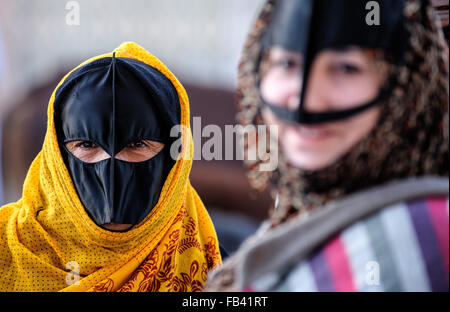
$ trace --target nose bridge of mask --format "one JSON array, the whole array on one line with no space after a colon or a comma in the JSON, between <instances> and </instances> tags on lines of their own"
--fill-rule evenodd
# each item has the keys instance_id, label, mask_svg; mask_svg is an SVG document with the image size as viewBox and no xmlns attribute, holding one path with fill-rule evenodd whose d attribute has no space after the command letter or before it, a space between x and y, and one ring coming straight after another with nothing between
<instances>
[{"instance_id":1,"label":"nose bridge of mask","mask_svg":"<svg viewBox=\"0 0 450 312\"><path fill-rule=\"evenodd\" d=\"M405 34L403 22L403 0L388 0L380 2L380 25L372 26L367 23L367 16L369 12L366 7L368 1L354 0L301 0L297 1L281 0L276 3L273 15L263 39L263 49L278 46L290 51L299 53L304 60L302 74L298 109L292 110L272 103L261 96L261 101L279 117L287 121L303 124L312 124L336 121L348 118L365 111L382 101L387 95L388 90L382 88L377 96L372 100L342 111L332 111L317 113L312 113L305 110L304 105L314 63L321 52L328 50L340 50L347 47L359 47L363 49L380 49L391 53L397 62L401 58L405 45Z\"/></svg>"},{"instance_id":2,"label":"nose bridge of mask","mask_svg":"<svg viewBox=\"0 0 450 312\"><path fill-rule=\"evenodd\" d=\"M157 141L162 143L166 141L166 126L161 120L161 116L159 112L156 103L152 103L152 96L147 91L140 80L128 69L126 64L119 59L116 60L117 65L115 71L115 83L114 87L115 91L115 102L121 105L115 105L114 122L114 156L120 152L129 144L141 140Z\"/></svg>"}]
</instances>

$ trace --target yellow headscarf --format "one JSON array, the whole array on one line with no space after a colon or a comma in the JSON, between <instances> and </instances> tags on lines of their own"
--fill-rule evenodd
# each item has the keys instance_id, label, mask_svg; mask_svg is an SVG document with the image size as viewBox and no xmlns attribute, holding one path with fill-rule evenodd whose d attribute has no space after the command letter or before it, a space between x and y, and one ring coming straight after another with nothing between
<instances>
[{"instance_id":1,"label":"yellow headscarf","mask_svg":"<svg viewBox=\"0 0 450 312\"><path fill-rule=\"evenodd\" d=\"M192 164L193 146L189 120L189 104L186 92L174 75L155 57L135 43L126 42L113 51L116 56L138 60L158 70L168 78L177 90L181 107L181 153L165 182L158 203L144 220L130 231L121 233L107 231L99 227L90 219L78 197L59 150L53 118L53 106L56 90L77 68L100 58L112 57L113 53L105 54L89 59L67 74L57 86L49 101L47 130L42 150L31 165L24 184L22 198L17 202L0 207L0 291L198 291L202 289L207 273L221 262L216 233L206 209L188 179Z\"/></svg>"}]
</instances>

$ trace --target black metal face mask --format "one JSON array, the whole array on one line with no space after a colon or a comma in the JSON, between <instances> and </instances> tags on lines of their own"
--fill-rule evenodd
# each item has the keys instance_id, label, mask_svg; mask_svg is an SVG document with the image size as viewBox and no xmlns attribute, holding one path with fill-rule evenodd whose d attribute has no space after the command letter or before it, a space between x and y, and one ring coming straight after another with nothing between
<instances>
[{"instance_id":1,"label":"black metal face mask","mask_svg":"<svg viewBox=\"0 0 450 312\"><path fill-rule=\"evenodd\" d=\"M135 225L141 222L157 203L162 187L171 168L175 162L169 155L171 140L169 136L171 127L179 123L179 101L177 93L170 81L162 73L143 63L131 59L114 57L101 59L88 64L75 71L57 91L55 103L55 122L60 150L80 199L92 220L99 226L108 223L130 224ZM130 144L143 140L157 141L165 144L164 149L155 156L147 160L139 162L130 162L117 159L116 155ZM84 162L70 153L65 144L72 141L86 141L94 143L103 149L111 157L95 163Z\"/></svg>"},{"instance_id":2,"label":"black metal face mask","mask_svg":"<svg viewBox=\"0 0 450 312\"><path fill-rule=\"evenodd\" d=\"M404 6L403 0L390 0L376 1L380 8L367 6L372 1L350 0L277 0L269 25L262 39L261 60L263 55L269 48L279 47L299 55L301 66L295 109L272 101L260 91L262 102L274 112L278 117L290 122L294 122L302 124L314 124L342 120L363 112L379 103L391 93L387 85L379 88L376 95L360 101L356 98L355 103L346 103L345 110L333 110L321 112L310 112L305 109L304 104L309 91L308 87L312 79L315 62L326 51L344 51L350 48L381 50L390 56L390 61L401 63L406 43L406 33L404 26L403 10ZM347 94L352 94L361 89L358 85L361 81L356 80L357 83L348 82L346 88ZM371 8L376 15L374 24L369 16Z\"/></svg>"}]
</instances>

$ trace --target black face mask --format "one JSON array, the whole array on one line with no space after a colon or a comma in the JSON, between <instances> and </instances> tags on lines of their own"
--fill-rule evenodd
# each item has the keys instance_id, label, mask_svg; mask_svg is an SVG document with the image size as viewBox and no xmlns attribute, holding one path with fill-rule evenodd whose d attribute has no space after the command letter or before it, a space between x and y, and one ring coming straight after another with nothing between
<instances>
[{"instance_id":1,"label":"black face mask","mask_svg":"<svg viewBox=\"0 0 450 312\"><path fill-rule=\"evenodd\" d=\"M365 7L369 1L355 0L277 0L269 25L262 39L262 53L271 47L278 46L293 52L297 52L302 58L302 83L297 110L293 110L278 106L265 100L262 95L262 102L268 107L279 117L285 120L302 124L314 124L342 120L363 112L379 103L389 95L391 90L385 88L381 89L377 97L367 103L361 103L357 105L351 105L351 109L340 111L332 111L321 113L310 113L303 108L313 64L319 54L326 50L340 50L350 47L359 47L365 49L377 49L385 51L395 63L401 62L406 46L407 33L404 28L403 7L404 9L404 0L389 0L377 1L380 6L380 25L369 25L366 20L367 15L371 12Z\"/></svg>"},{"instance_id":2,"label":"black face mask","mask_svg":"<svg viewBox=\"0 0 450 312\"><path fill-rule=\"evenodd\" d=\"M61 152L79 197L91 219L98 225L109 223L130 224L135 225L141 222L158 202L160 193L169 171L175 162L170 156L170 144L174 141L168 137L171 127L179 123L179 102L177 93L171 82L157 70L143 63L131 59L114 57L101 59L86 65L75 71L57 91L55 103L55 123ZM136 163L119 160L114 157L128 145L142 140L149 140L164 143L165 147L160 153L148 160ZM64 144L71 141L87 141L95 143L112 157L95 163L86 163L72 155Z\"/></svg>"}]
</instances>

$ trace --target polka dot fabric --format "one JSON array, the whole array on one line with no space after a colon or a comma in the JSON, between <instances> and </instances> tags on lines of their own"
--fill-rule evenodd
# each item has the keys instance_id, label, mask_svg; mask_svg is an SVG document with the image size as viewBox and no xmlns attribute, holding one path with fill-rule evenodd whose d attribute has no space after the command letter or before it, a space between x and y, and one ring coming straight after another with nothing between
<instances>
[{"instance_id":1,"label":"polka dot fabric","mask_svg":"<svg viewBox=\"0 0 450 312\"><path fill-rule=\"evenodd\" d=\"M24 183L22 197L19 201L0 207L0 291L190 291L201 290L206 279L206 273L221 262L216 234L207 211L189 181L189 175L192 164L193 146L189 120L189 104L186 92L174 75L155 57L135 43L125 42L111 53L91 58L67 74L57 86L49 100L47 130L42 150L32 163ZM172 82L178 93L181 108L181 152L164 185L158 203L145 220L131 230L123 233L110 232L99 227L89 218L78 197L60 153L57 141L53 117L53 106L56 90L77 68L101 58L111 57L115 51L117 57L132 58L153 67L161 72Z\"/></svg>"}]
</instances>

